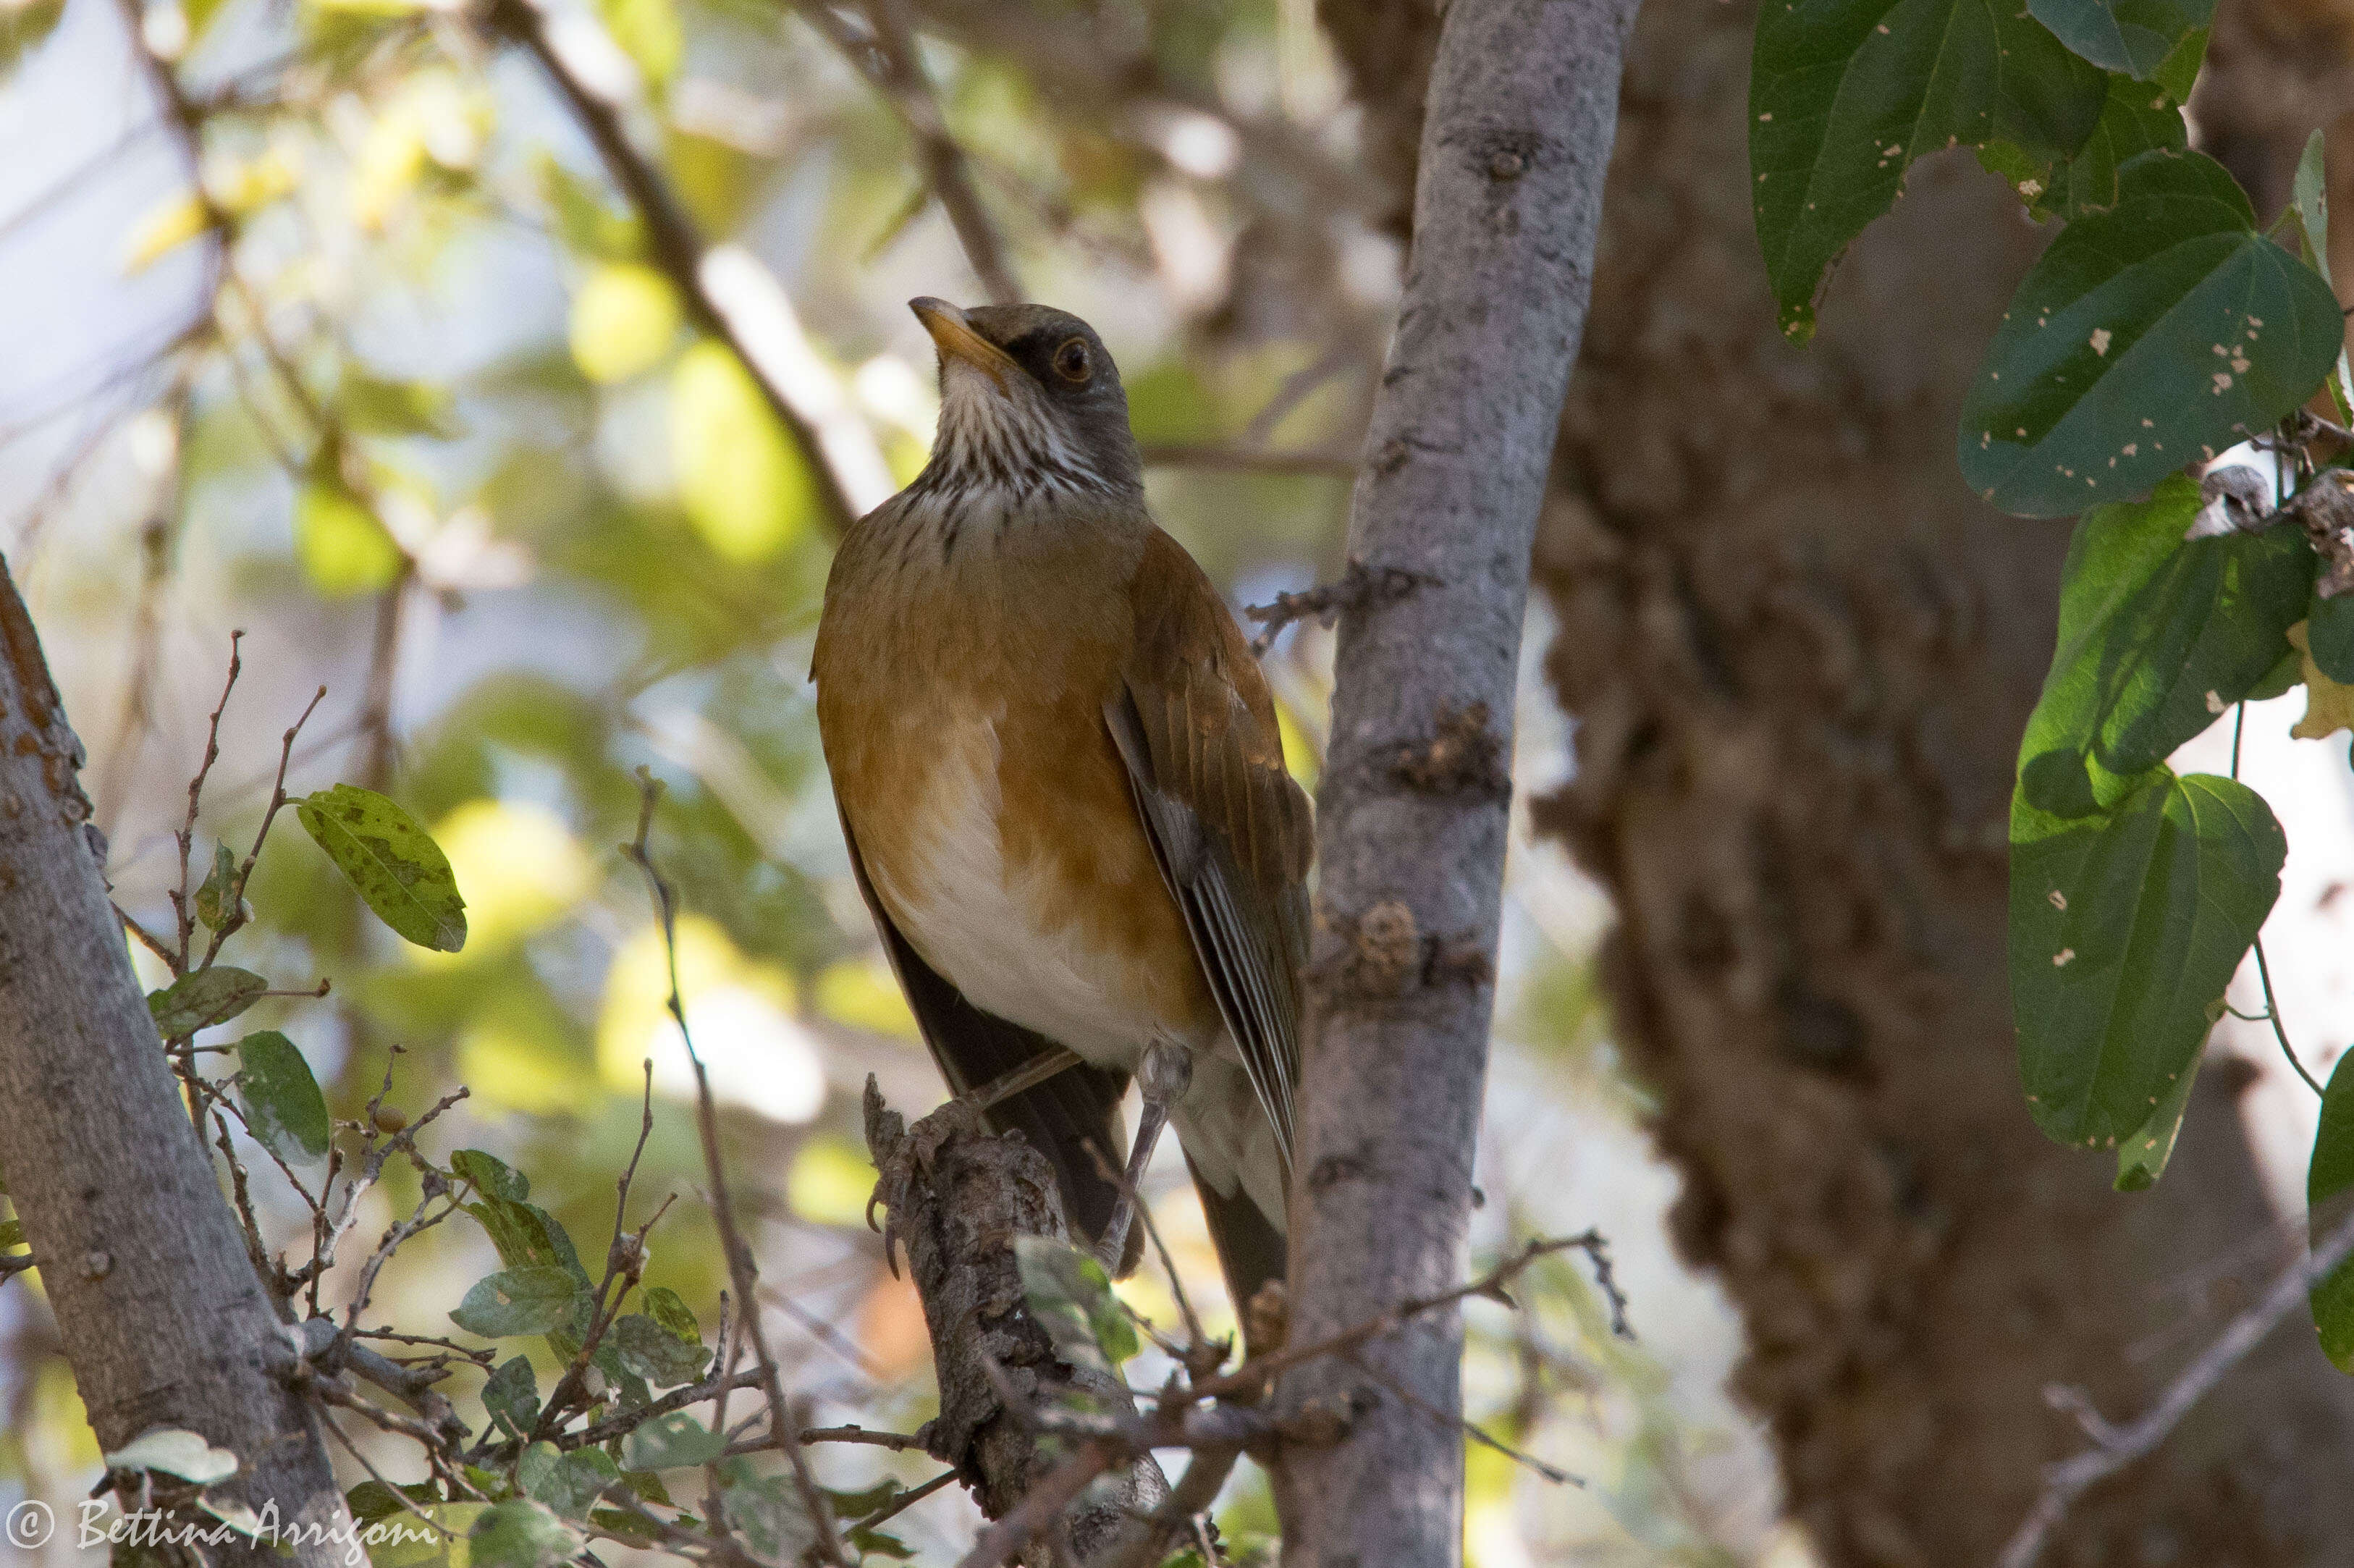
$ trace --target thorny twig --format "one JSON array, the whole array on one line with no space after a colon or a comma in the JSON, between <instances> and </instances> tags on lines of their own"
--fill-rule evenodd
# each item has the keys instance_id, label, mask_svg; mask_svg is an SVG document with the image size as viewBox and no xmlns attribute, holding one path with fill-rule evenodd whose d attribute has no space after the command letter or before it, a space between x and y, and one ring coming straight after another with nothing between
<instances>
[{"instance_id":1,"label":"thorny twig","mask_svg":"<svg viewBox=\"0 0 2354 1568\"><path fill-rule=\"evenodd\" d=\"M786 1453L802 1503L816 1531L818 1553L823 1562L849 1568L849 1563L828 1503L808 1465L782 1385L781 1372L769 1347L758 1307L757 1270L736 1220L720 1151L716 1114L706 1069L694 1047L678 981L674 892L653 863L650 850L651 828L662 789L647 768L640 767L641 810L635 838L621 850L644 874L664 939L668 966L668 1006L695 1074L697 1091L697 1122L710 1189L710 1208L737 1299L743 1304L740 1325L761 1372L773 1441Z\"/></svg>"},{"instance_id":2,"label":"thorny twig","mask_svg":"<svg viewBox=\"0 0 2354 1568\"><path fill-rule=\"evenodd\" d=\"M2078 1496L2093 1485L2147 1456L2164 1442L2192 1407L2283 1320L2306 1303L2311 1287L2354 1254L2354 1215L2349 1215L2306 1255L2284 1270L2259 1300L2234 1319L2221 1335L2181 1372L2144 1415L2124 1425L2112 1425L2094 1413L2088 1396L2070 1388L2047 1391L2048 1401L2074 1414L2094 1446L2044 1469L2044 1489L1999 1559L1999 1568L2031 1568Z\"/></svg>"}]
</instances>

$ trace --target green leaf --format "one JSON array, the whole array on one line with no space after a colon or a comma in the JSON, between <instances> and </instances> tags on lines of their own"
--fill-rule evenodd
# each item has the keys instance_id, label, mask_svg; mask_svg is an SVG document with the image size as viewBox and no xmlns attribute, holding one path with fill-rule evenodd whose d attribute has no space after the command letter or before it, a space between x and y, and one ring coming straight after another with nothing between
<instances>
[{"instance_id":1,"label":"green leaf","mask_svg":"<svg viewBox=\"0 0 2354 1568\"><path fill-rule=\"evenodd\" d=\"M408 1515L381 1520L383 1529L377 1539L365 1542L370 1568L448 1568L452 1562L465 1562L466 1539L472 1528L493 1510L493 1504L472 1501L451 1503L419 1499L419 1510L426 1517L422 1520Z\"/></svg>"},{"instance_id":2,"label":"green leaf","mask_svg":"<svg viewBox=\"0 0 2354 1568\"><path fill-rule=\"evenodd\" d=\"M476 1520L467 1533L469 1568L549 1568L571 1556L579 1548L579 1537L550 1510L526 1499L498 1503Z\"/></svg>"},{"instance_id":3,"label":"green leaf","mask_svg":"<svg viewBox=\"0 0 2354 1568\"><path fill-rule=\"evenodd\" d=\"M228 1479L239 1471L239 1460L233 1452L213 1447L202 1435L184 1429L160 1426L149 1428L122 1448L105 1453L104 1461L110 1471L146 1471L170 1475L200 1486Z\"/></svg>"},{"instance_id":4,"label":"green leaf","mask_svg":"<svg viewBox=\"0 0 2354 1568\"><path fill-rule=\"evenodd\" d=\"M535 1266L504 1270L477 1282L450 1317L462 1329L487 1339L548 1333L569 1324L583 1293L572 1274L559 1267Z\"/></svg>"},{"instance_id":5,"label":"green leaf","mask_svg":"<svg viewBox=\"0 0 2354 1568\"><path fill-rule=\"evenodd\" d=\"M526 1438L538 1422L541 1407L534 1370L527 1356L517 1355L499 1364L485 1383L480 1396L487 1414L512 1436Z\"/></svg>"},{"instance_id":6,"label":"green leaf","mask_svg":"<svg viewBox=\"0 0 2354 1568\"><path fill-rule=\"evenodd\" d=\"M517 1459L516 1484L525 1494L568 1519L584 1520L606 1487L621 1479L619 1467L601 1450L587 1446L566 1454L546 1441L530 1444Z\"/></svg>"},{"instance_id":7,"label":"green leaf","mask_svg":"<svg viewBox=\"0 0 2354 1568\"><path fill-rule=\"evenodd\" d=\"M2227 172L2201 153L2142 153L2120 169L2117 206L2074 220L2052 242L2014 296L1964 408L1957 440L1963 477L1992 503L2021 515L2058 516L2145 492L2158 477L2274 423L2312 392L2334 362L2344 329L2327 283L2254 228L2253 210Z\"/></svg>"},{"instance_id":8,"label":"green leaf","mask_svg":"<svg viewBox=\"0 0 2354 1568\"><path fill-rule=\"evenodd\" d=\"M2161 768L2134 792L2100 815L2069 820L2041 810L2019 795L2012 804L2009 963L2021 1073L2031 1113L2049 1138L2078 1148L2114 1149L2147 1126L2197 1057L2232 977L2277 895L2285 840L2262 799L2238 782L2202 774L2179 779Z\"/></svg>"},{"instance_id":9,"label":"green leaf","mask_svg":"<svg viewBox=\"0 0 2354 1568\"><path fill-rule=\"evenodd\" d=\"M300 825L340 869L372 911L397 933L416 945L452 953L462 948L466 938L465 904L446 855L406 810L384 796L351 784L340 784L296 801Z\"/></svg>"},{"instance_id":10,"label":"green leaf","mask_svg":"<svg viewBox=\"0 0 2354 1568\"><path fill-rule=\"evenodd\" d=\"M5 87L28 54L40 46L55 29L64 12L64 0L27 0L23 3L0 5L0 87Z\"/></svg>"},{"instance_id":11,"label":"green leaf","mask_svg":"<svg viewBox=\"0 0 2354 1568\"><path fill-rule=\"evenodd\" d=\"M603 264L589 273L573 296L567 334L574 359L587 378L603 385L623 382L656 366L668 355L676 339L683 318L678 295L666 278L653 268L634 261Z\"/></svg>"},{"instance_id":12,"label":"green leaf","mask_svg":"<svg viewBox=\"0 0 2354 1568\"><path fill-rule=\"evenodd\" d=\"M460 1150L451 1158L451 1172L471 1183L485 1196L520 1202L529 1196L528 1179L489 1152L470 1149Z\"/></svg>"},{"instance_id":13,"label":"green leaf","mask_svg":"<svg viewBox=\"0 0 2354 1568\"><path fill-rule=\"evenodd\" d=\"M408 1512L403 1494L408 1502L429 1504L437 1499L430 1485L421 1484L398 1489L383 1481L369 1479L355 1486L346 1494L346 1503L355 1519L364 1524Z\"/></svg>"},{"instance_id":14,"label":"green leaf","mask_svg":"<svg viewBox=\"0 0 2354 1568\"><path fill-rule=\"evenodd\" d=\"M2174 1150L2201 1059L2195 1054L2188 1067L2182 1071L2143 1127L2119 1145L2115 1189L2119 1192L2145 1191L2161 1177Z\"/></svg>"},{"instance_id":15,"label":"green leaf","mask_svg":"<svg viewBox=\"0 0 2354 1568\"><path fill-rule=\"evenodd\" d=\"M0 1249L10 1249L24 1246L26 1243L20 1218L11 1217L5 1220L0 1220Z\"/></svg>"},{"instance_id":16,"label":"green leaf","mask_svg":"<svg viewBox=\"0 0 2354 1568\"><path fill-rule=\"evenodd\" d=\"M542 197L548 207L552 226L567 248L578 255L615 261L633 260L643 253L643 234L635 218L609 206L598 187L564 165L544 150L535 160L535 169Z\"/></svg>"},{"instance_id":17,"label":"green leaf","mask_svg":"<svg viewBox=\"0 0 2354 1568\"><path fill-rule=\"evenodd\" d=\"M673 1412L648 1421L632 1431L624 1441L624 1463L630 1470L658 1470L698 1467L721 1457L726 1446L725 1440L685 1412Z\"/></svg>"},{"instance_id":18,"label":"green leaf","mask_svg":"<svg viewBox=\"0 0 2354 1568\"><path fill-rule=\"evenodd\" d=\"M456 418L453 397L449 388L422 382L387 379L347 369L339 387L337 401L345 427L353 432L387 436L422 436L451 441L466 434L465 425Z\"/></svg>"},{"instance_id":19,"label":"green leaf","mask_svg":"<svg viewBox=\"0 0 2354 1568\"><path fill-rule=\"evenodd\" d=\"M815 1540L815 1532L794 1483L788 1475L759 1472L746 1457L737 1457L721 1465L722 1503L727 1523L742 1534L757 1554L769 1561L799 1561Z\"/></svg>"},{"instance_id":20,"label":"green leaf","mask_svg":"<svg viewBox=\"0 0 2354 1568\"><path fill-rule=\"evenodd\" d=\"M2354 594L2340 594L2331 599L2314 599L2307 623L2307 651L2324 675L2342 684L2354 684Z\"/></svg>"},{"instance_id":21,"label":"green leaf","mask_svg":"<svg viewBox=\"0 0 2354 1568\"><path fill-rule=\"evenodd\" d=\"M308 1164L325 1159L331 1135L330 1115L321 1090L300 1050L281 1032L265 1030L247 1036L236 1046L240 1065L232 1091L254 1139L288 1164Z\"/></svg>"},{"instance_id":22,"label":"green leaf","mask_svg":"<svg viewBox=\"0 0 2354 1568\"><path fill-rule=\"evenodd\" d=\"M1046 1330L1061 1358L1075 1368L1115 1376L1117 1368L1138 1351L1136 1330L1112 1293L1109 1278L1098 1259L1060 1240L1024 1234L1013 1238L1023 1290L1032 1314Z\"/></svg>"},{"instance_id":23,"label":"green leaf","mask_svg":"<svg viewBox=\"0 0 2354 1568\"><path fill-rule=\"evenodd\" d=\"M2102 114L2105 80L2009 0L1792 0L1760 16L1753 58L1749 109L1752 192L1759 237L1785 331L1802 340L1812 329L1814 303L1827 270L1850 242L1893 203L1912 161L1948 147L1999 141L2046 162L2070 155L2083 143Z\"/></svg>"},{"instance_id":24,"label":"green leaf","mask_svg":"<svg viewBox=\"0 0 2354 1568\"><path fill-rule=\"evenodd\" d=\"M2108 504L2087 512L2076 526L2063 574L2058 648L2020 750L2020 789L2034 807L2064 817L2081 817L2124 797L2145 774L2243 698L2291 652L2285 630L2305 614L2317 559L2299 532L2287 526L2186 540L2183 535L2204 504L2198 483L2171 474L2144 502Z\"/></svg>"},{"instance_id":25,"label":"green leaf","mask_svg":"<svg viewBox=\"0 0 2354 1568\"><path fill-rule=\"evenodd\" d=\"M270 988L262 977L234 967L218 965L187 974L146 998L150 1011L163 1039L181 1039L242 1013Z\"/></svg>"},{"instance_id":26,"label":"green leaf","mask_svg":"<svg viewBox=\"0 0 2354 1568\"><path fill-rule=\"evenodd\" d=\"M2293 181L2292 203L2303 235L2301 255L2335 289L2328 260L2328 217L2325 163L2325 136L2317 128L2308 138ZM2341 343L2329 388L2338 420L2343 423L2354 418L2354 372Z\"/></svg>"},{"instance_id":27,"label":"green leaf","mask_svg":"<svg viewBox=\"0 0 2354 1568\"><path fill-rule=\"evenodd\" d=\"M706 339L684 351L672 376L669 417L671 450L681 501L692 524L713 551L731 563L750 564L772 557L806 535L816 514L816 489L807 461L763 397L757 384L731 350Z\"/></svg>"},{"instance_id":28,"label":"green leaf","mask_svg":"<svg viewBox=\"0 0 2354 1568\"><path fill-rule=\"evenodd\" d=\"M332 599L376 592L391 585L404 570L405 557L401 548L366 502L343 481L331 456L322 455L297 497L294 518L296 556L319 593Z\"/></svg>"},{"instance_id":29,"label":"green leaf","mask_svg":"<svg viewBox=\"0 0 2354 1568\"><path fill-rule=\"evenodd\" d=\"M213 865L194 896L194 908L197 919L208 930L218 931L229 922L236 888L238 862L227 844L217 844Z\"/></svg>"},{"instance_id":30,"label":"green leaf","mask_svg":"<svg viewBox=\"0 0 2354 1568\"><path fill-rule=\"evenodd\" d=\"M863 1553L879 1555L900 1561L910 1561L915 1553L903 1540L880 1531L863 1527L854 1527L846 1533L845 1540Z\"/></svg>"},{"instance_id":31,"label":"green leaf","mask_svg":"<svg viewBox=\"0 0 2354 1568\"><path fill-rule=\"evenodd\" d=\"M2076 154L2055 167L2046 191L2021 190L2030 201L2031 214L2040 218L2054 215L2071 217L2114 208L2120 197L2118 170L2137 155L2152 151L2183 152L2188 146L2187 127L2179 100L2158 88L2117 73L2108 78L2108 92L2098 124Z\"/></svg>"},{"instance_id":32,"label":"green leaf","mask_svg":"<svg viewBox=\"0 0 2354 1568\"><path fill-rule=\"evenodd\" d=\"M2354 1213L2354 1051L2342 1054L2326 1087L2308 1169L2308 1224L2310 1244L2319 1244ZM2339 1371L2354 1374L2354 1258L2342 1263L2311 1289L2310 1305L2324 1353Z\"/></svg>"},{"instance_id":33,"label":"green leaf","mask_svg":"<svg viewBox=\"0 0 2354 1568\"><path fill-rule=\"evenodd\" d=\"M2028 11L2076 54L2106 70L2122 71L2145 81L2156 78L2188 35L2206 30L2213 15L2214 0L2029 0Z\"/></svg>"},{"instance_id":34,"label":"green leaf","mask_svg":"<svg viewBox=\"0 0 2354 1568\"><path fill-rule=\"evenodd\" d=\"M701 1345L701 1334L698 1320L676 1293L666 1287L656 1286L646 1288L642 1300L648 1315L675 1339L686 1344Z\"/></svg>"},{"instance_id":35,"label":"green leaf","mask_svg":"<svg viewBox=\"0 0 2354 1568\"><path fill-rule=\"evenodd\" d=\"M699 1342L685 1343L651 1317L634 1313L622 1316L613 1323L609 1339L623 1369L658 1389L691 1382L701 1374L711 1352Z\"/></svg>"}]
</instances>

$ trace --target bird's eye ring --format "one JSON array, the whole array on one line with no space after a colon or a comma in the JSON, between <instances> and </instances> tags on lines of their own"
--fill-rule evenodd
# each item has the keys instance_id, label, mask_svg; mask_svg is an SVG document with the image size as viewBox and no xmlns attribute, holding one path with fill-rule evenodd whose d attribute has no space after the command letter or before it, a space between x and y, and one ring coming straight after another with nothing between
<instances>
[{"instance_id":1,"label":"bird's eye ring","mask_svg":"<svg viewBox=\"0 0 2354 1568\"><path fill-rule=\"evenodd\" d=\"M1057 376L1071 383L1084 385L1092 375L1091 356L1085 339L1075 337L1065 341L1056 350L1051 362Z\"/></svg>"}]
</instances>

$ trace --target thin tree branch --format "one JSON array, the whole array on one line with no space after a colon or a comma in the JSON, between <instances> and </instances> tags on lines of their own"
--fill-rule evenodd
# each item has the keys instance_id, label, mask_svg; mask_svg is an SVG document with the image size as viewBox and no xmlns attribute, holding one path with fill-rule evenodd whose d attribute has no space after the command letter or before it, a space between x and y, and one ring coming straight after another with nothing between
<instances>
[{"instance_id":1,"label":"thin tree branch","mask_svg":"<svg viewBox=\"0 0 2354 1568\"><path fill-rule=\"evenodd\" d=\"M2198 1402L2285 1319L2306 1304L2311 1288L2354 1254L2354 1215L2348 1215L2317 1246L2282 1272L2261 1299L2236 1317L2220 1336L2184 1370L2142 1417L2118 1427L2099 1417L2082 1391L2061 1388L2047 1391L2047 1398L2062 1409L2073 1409L2095 1446L2045 1470L2045 1489L1999 1558L2000 1568L2031 1568L2075 1499L2089 1488L2144 1457L2159 1446Z\"/></svg>"},{"instance_id":2,"label":"thin tree branch","mask_svg":"<svg viewBox=\"0 0 2354 1568\"><path fill-rule=\"evenodd\" d=\"M837 533L890 495L896 488L875 440L809 342L788 297L775 277L739 245L708 243L663 174L632 139L627 122L639 105L573 60L535 0L496 0L487 14L492 28L520 44L536 61L602 159L614 183L642 218L649 241L649 260L669 279L696 322L737 355L776 414L808 455L832 525ZM567 16L567 26L593 26L593 19L583 14Z\"/></svg>"}]
</instances>

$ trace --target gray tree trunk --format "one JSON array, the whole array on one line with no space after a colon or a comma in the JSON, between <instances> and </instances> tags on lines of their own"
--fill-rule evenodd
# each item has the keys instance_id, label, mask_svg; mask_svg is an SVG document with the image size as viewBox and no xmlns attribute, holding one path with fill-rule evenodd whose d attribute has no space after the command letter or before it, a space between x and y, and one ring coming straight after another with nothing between
<instances>
[{"instance_id":1,"label":"gray tree trunk","mask_svg":"<svg viewBox=\"0 0 2354 1568\"><path fill-rule=\"evenodd\" d=\"M77 777L84 755L63 714L32 622L0 560L0 1168L35 1256L80 1393L101 1446L112 1451L155 1425L190 1429L239 1458L239 1477L217 1489L308 1533L352 1531L314 1414L268 1370L288 1360L288 1346L169 1070L108 899L101 851ZM340 1563L345 1548L322 1542L295 1549L296 1563Z\"/></svg>"},{"instance_id":2,"label":"gray tree trunk","mask_svg":"<svg viewBox=\"0 0 2354 1568\"><path fill-rule=\"evenodd\" d=\"M1289 1337L1304 1344L1459 1281L1486 1056L1510 787L1511 724L1531 547L1563 395L1582 329L1631 0L1454 0L1443 24L1422 135L1413 249L1397 326L1353 503L1349 553L1363 568L1341 620L1331 738L1320 802L1318 898L1294 1207ZM1463 1439L1443 1414L1459 1409L1460 1323L1452 1312L1429 1314L1363 1352L1367 1370L1340 1360L1310 1363L1285 1383L1285 1403L1348 1402L1361 1414L1338 1446L1287 1450L1279 1476L1288 1563L1416 1568L1460 1561Z\"/></svg>"}]
</instances>

